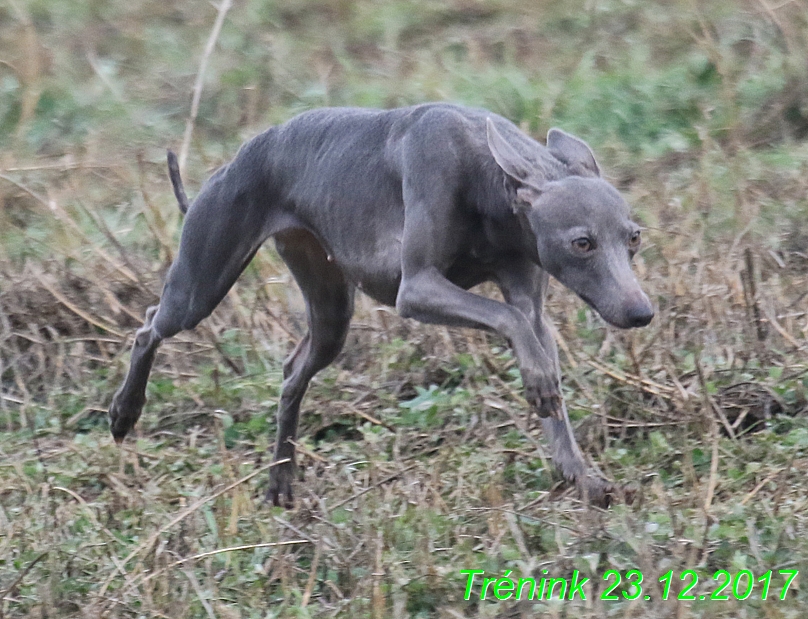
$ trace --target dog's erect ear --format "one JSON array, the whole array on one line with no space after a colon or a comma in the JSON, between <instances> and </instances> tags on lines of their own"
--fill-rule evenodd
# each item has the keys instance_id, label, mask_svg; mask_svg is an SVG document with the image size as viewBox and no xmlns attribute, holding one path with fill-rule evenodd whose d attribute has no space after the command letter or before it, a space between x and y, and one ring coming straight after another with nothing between
<instances>
[{"instance_id":1,"label":"dog's erect ear","mask_svg":"<svg viewBox=\"0 0 808 619\"><path fill-rule=\"evenodd\" d=\"M591 148L582 140L557 128L551 128L547 135L547 147L553 156L568 166L573 174L586 177L600 177L600 170Z\"/></svg>"},{"instance_id":2,"label":"dog's erect ear","mask_svg":"<svg viewBox=\"0 0 808 619\"><path fill-rule=\"evenodd\" d=\"M538 198L541 193L541 189L535 178L534 166L509 143L496 128L490 116L486 121L488 146L497 164L505 173L507 178L511 183L515 192L514 208L531 206Z\"/></svg>"}]
</instances>

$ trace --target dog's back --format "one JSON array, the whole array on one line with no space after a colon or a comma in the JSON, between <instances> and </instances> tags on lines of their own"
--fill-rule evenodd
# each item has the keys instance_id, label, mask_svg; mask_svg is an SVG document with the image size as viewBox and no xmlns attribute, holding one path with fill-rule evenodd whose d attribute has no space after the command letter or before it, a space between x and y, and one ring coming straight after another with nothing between
<instances>
[{"instance_id":1,"label":"dog's back","mask_svg":"<svg viewBox=\"0 0 808 619\"><path fill-rule=\"evenodd\" d=\"M353 108L321 108L302 113L283 124L269 129L244 145L233 164L254 167L259 161L263 168L257 176L272 179L272 189L288 208L293 208L302 217L314 218L337 211L340 217L347 217L346 225L353 225L354 216L367 223L366 210L403 210L402 182L406 153L413 149L428 151L449 143L453 145L456 156L454 162L443 162L457 176L462 178L464 200L482 212L509 211L508 205L503 202L500 187L502 176L487 147L486 118L492 118L500 130L525 157L544 170L548 181L565 176L564 165L552 156L543 145L528 137L509 121L485 110L444 103L430 103L388 110Z\"/></svg>"}]
</instances>

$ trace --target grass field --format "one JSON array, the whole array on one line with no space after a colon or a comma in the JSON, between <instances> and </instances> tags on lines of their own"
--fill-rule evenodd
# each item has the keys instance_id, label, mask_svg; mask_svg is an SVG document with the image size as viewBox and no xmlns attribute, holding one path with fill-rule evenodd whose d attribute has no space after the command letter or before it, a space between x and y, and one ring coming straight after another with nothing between
<instances>
[{"instance_id":1,"label":"grass field","mask_svg":"<svg viewBox=\"0 0 808 619\"><path fill-rule=\"evenodd\" d=\"M235 0L206 56L218 9L208 2L136 0L8 0L0 13L0 617L412 618L599 617L802 618L808 597L808 257L808 3L804 0L546 0L414 0ZM127 366L132 333L157 298L182 225L165 171L164 148L180 149L190 123L185 179L190 195L245 139L306 109L332 104L386 107L437 100L483 106L508 117L540 140L555 125L588 140L609 180L623 192L646 230L635 270L659 311L644 330L618 333L557 284L547 307L558 332L567 401L586 455L609 478L636 490L636 500L604 511L584 506L551 470L539 429L528 426L518 369L504 341L488 334L420 325L360 297L347 345L339 360L315 379L302 408L296 509L287 511L262 504L284 357L306 329L299 292L271 246L264 247L211 319L162 345L148 391L149 400L134 436L119 449L109 435L105 409ZM588 577L586 601L496 599L480 600L479 575L469 598L462 570L484 570L484 577ZM614 600L605 598L608 569L623 575ZM717 601L716 571L725 569L734 580ZM633 568L645 576L638 600L626 576ZM784 599L784 570L799 570ZM768 570L773 571L767 600L761 599ZM757 582L742 601L749 573ZM660 600L670 570L669 601Z\"/></svg>"}]
</instances>

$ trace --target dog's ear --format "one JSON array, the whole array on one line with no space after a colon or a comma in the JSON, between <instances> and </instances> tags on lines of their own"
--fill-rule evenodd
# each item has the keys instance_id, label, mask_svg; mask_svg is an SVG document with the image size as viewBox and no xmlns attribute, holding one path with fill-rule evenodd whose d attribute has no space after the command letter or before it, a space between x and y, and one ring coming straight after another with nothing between
<instances>
[{"instance_id":1,"label":"dog's ear","mask_svg":"<svg viewBox=\"0 0 808 619\"><path fill-rule=\"evenodd\" d=\"M507 141L496 128L490 116L486 122L488 146L497 164L505 173L508 193L512 195L514 209L529 207L536 201L541 193L541 188L535 177L534 166Z\"/></svg>"},{"instance_id":2,"label":"dog's ear","mask_svg":"<svg viewBox=\"0 0 808 619\"><path fill-rule=\"evenodd\" d=\"M557 128L551 128L547 135L547 147L551 154L570 168L571 172L575 175L587 177L600 177L600 170L591 148L582 140Z\"/></svg>"}]
</instances>

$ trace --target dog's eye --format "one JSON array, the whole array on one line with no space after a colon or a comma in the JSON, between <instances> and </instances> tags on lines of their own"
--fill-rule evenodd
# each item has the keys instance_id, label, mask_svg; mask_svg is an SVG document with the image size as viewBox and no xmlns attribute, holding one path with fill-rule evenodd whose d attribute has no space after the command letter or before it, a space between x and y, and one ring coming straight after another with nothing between
<instances>
[{"instance_id":1,"label":"dog's eye","mask_svg":"<svg viewBox=\"0 0 808 619\"><path fill-rule=\"evenodd\" d=\"M641 239L641 233L638 229L632 233L632 234L629 240L629 244L631 248L636 248L640 245Z\"/></svg>"},{"instance_id":2,"label":"dog's eye","mask_svg":"<svg viewBox=\"0 0 808 619\"><path fill-rule=\"evenodd\" d=\"M587 252L591 251L594 247L592 241L586 237L582 237L574 240L572 242L573 247L577 250L583 252Z\"/></svg>"}]
</instances>

